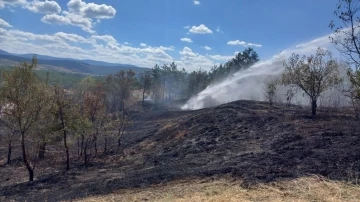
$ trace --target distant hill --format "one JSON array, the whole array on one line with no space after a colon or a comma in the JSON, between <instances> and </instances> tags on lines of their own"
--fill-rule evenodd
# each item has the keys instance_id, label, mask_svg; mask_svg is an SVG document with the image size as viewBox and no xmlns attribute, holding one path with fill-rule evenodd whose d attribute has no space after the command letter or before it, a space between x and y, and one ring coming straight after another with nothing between
<instances>
[{"instance_id":1,"label":"distant hill","mask_svg":"<svg viewBox=\"0 0 360 202\"><path fill-rule=\"evenodd\" d=\"M39 65L42 66L46 69L61 71L68 71L76 73L90 74L97 75L106 75L111 74L117 72L121 70L133 70L138 73L148 70L148 68L138 67L133 65L109 63L100 61L90 60L80 60L68 58L59 58L50 56L42 55L37 55ZM9 61L18 62L30 61L34 54L14 54L6 52L7 51L0 50L0 65L8 64ZM6 64L4 61L1 60L6 60Z\"/></svg>"}]
</instances>

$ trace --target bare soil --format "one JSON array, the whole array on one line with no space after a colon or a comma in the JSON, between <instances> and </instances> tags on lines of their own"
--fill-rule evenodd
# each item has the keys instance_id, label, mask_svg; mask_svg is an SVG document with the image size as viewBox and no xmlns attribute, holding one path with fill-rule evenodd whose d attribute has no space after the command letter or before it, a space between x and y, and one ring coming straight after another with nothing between
<instances>
[{"instance_id":1,"label":"bare soil","mask_svg":"<svg viewBox=\"0 0 360 202\"><path fill-rule=\"evenodd\" d=\"M267 183L303 177L313 174L323 176L336 181L355 179L360 171L360 122L354 119L350 111L346 109L320 109L317 117L309 116L311 110L297 106L286 108L280 104L270 108L267 103L252 101L237 101L212 108L192 111L171 111L161 107L156 110L150 109L143 111L134 112L132 125L128 127L123 140L123 146L120 150L113 146L111 152L107 154L99 154L92 162L92 166L84 167L76 156L76 144L72 145L72 165L70 171L64 172L64 152L61 144L47 147L46 158L39 163L35 171L35 182L27 182L27 173L21 162L19 146L14 147L14 160L10 165L6 165L6 143L1 139L0 148L1 161L0 170L0 200L9 201L67 201L97 195L108 194L120 189L146 188L152 185L184 179L202 179L226 175L236 179L241 179L243 187L252 187L259 183Z\"/></svg>"}]
</instances>

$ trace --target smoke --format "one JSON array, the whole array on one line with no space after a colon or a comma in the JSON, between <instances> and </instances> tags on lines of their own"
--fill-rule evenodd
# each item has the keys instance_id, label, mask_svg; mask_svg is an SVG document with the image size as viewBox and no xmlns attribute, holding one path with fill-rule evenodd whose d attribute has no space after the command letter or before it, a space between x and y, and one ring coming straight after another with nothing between
<instances>
[{"instance_id":1,"label":"smoke","mask_svg":"<svg viewBox=\"0 0 360 202\"><path fill-rule=\"evenodd\" d=\"M183 110L192 109L198 109L215 106L237 100L257 100L262 101L266 100L264 91L266 83L269 79L279 77L284 70L283 63L292 53L303 55L315 54L317 48L320 47L329 50L335 54L335 50L328 37L332 35L327 35L308 42L300 44L294 47L285 50L268 60L259 62L245 70L241 70L232 75L231 75L221 82L209 86L204 90L189 100L181 107ZM325 94L320 100L323 104L328 103L328 105L334 104L333 102L340 100L341 104L345 104L346 100L341 98L342 95L339 89L340 87L334 88L323 93ZM293 99L293 103L306 105L309 104L309 99L300 92L298 92ZM285 95L287 90L285 87L281 87L276 91L277 101L284 102L286 98ZM341 54L333 55L335 59Z\"/></svg>"}]
</instances>

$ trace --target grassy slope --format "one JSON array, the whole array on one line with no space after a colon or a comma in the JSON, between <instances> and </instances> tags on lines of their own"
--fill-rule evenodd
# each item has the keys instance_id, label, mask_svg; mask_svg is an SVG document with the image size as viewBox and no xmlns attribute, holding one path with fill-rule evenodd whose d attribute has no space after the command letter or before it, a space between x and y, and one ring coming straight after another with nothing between
<instances>
[{"instance_id":1,"label":"grassy slope","mask_svg":"<svg viewBox=\"0 0 360 202\"><path fill-rule=\"evenodd\" d=\"M311 176L290 180L265 184L259 184L251 188L245 188L241 186L241 181L226 178L211 180L182 180L150 187L130 190L119 190L111 194L100 196L90 197L79 200L80 201L96 202L111 201L125 202L136 201L171 202L199 202L203 201L222 202L230 202L234 201L249 202L278 202L282 201L303 202L313 201L334 202L351 202L360 201L360 186L344 182L333 181L317 176Z\"/></svg>"}]
</instances>

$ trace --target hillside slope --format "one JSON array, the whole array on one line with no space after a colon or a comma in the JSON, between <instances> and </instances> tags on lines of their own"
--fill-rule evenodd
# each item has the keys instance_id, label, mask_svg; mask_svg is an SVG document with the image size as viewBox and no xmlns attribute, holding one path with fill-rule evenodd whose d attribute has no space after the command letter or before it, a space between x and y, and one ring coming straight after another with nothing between
<instances>
[{"instance_id":1,"label":"hillside slope","mask_svg":"<svg viewBox=\"0 0 360 202\"><path fill-rule=\"evenodd\" d=\"M70 72L75 73L89 74L98 75L106 75L110 74L115 73L121 70L133 70L138 73L139 73L149 69L130 65L115 64L109 63L90 60L77 60L73 59L59 58L47 56L38 56L38 63L41 68L46 69L53 70ZM12 66L16 65L20 62L31 61L32 55L30 54L21 55L17 55L5 52L0 50L0 66Z\"/></svg>"},{"instance_id":2,"label":"hillside slope","mask_svg":"<svg viewBox=\"0 0 360 202\"><path fill-rule=\"evenodd\" d=\"M360 129L358 122L349 114L340 111L320 110L318 118L307 117L309 110L294 106L285 109L281 105L270 109L267 103L251 101L238 101L212 108L193 111L150 111L134 114L134 124L128 128L124 141L126 147L124 156L120 153L98 158L92 167L85 169L77 167L66 173L60 172L53 174L39 176L37 181L33 183L6 183L1 186L0 193L8 199L38 201L46 200L51 201L78 199L92 195L107 194L119 189L132 189L138 187L147 187L154 184L182 179L197 178L205 178L215 176L230 176L236 178L240 178L243 182L242 186L251 186L261 182L270 182L303 177L312 174L321 175L334 180L344 180L354 176L360 172ZM1 167L0 171L5 172L7 168ZM26 178L26 172L21 174ZM3 184L6 179L0 179Z\"/></svg>"}]
</instances>

